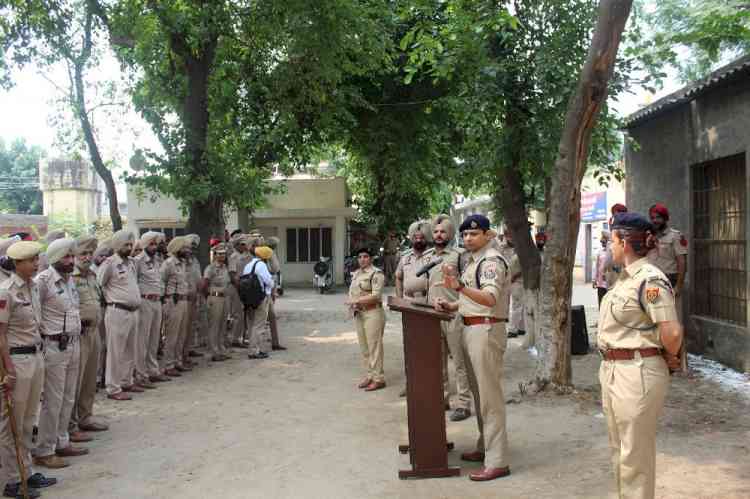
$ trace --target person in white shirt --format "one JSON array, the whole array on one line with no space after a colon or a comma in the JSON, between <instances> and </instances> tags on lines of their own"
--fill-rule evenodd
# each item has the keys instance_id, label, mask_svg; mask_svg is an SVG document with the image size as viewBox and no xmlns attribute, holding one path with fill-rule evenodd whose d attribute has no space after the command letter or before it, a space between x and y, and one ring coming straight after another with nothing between
<instances>
[{"instance_id":1,"label":"person in white shirt","mask_svg":"<svg viewBox=\"0 0 750 499\"><path fill-rule=\"evenodd\" d=\"M245 267L242 274L243 276L255 273L258 277L264 289L266 296L259 306L254 311L252 323L249 328L249 353L248 358L253 359L263 359L268 358L268 354L270 343L270 330L268 326L268 317L269 305L274 298L274 280L264 260L270 259L274 253L268 246L259 246L255 248L255 256Z\"/></svg>"}]
</instances>

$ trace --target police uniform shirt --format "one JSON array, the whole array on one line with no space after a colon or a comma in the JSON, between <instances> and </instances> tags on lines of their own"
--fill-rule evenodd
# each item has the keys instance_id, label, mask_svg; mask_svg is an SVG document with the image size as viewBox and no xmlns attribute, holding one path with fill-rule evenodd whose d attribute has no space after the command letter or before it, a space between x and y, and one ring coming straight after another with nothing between
<instances>
[{"instance_id":1,"label":"police uniform shirt","mask_svg":"<svg viewBox=\"0 0 750 499\"><path fill-rule=\"evenodd\" d=\"M649 261L667 275L678 273L677 264L677 257L688 253L686 240L679 231L668 226L665 230L656 235L658 242L656 247L649 252L648 257Z\"/></svg>"},{"instance_id":2,"label":"police uniform shirt","mask_svg":"<svg viewBox=\"0 0 750 499\"><path fill-rule=\"evenodd\" d=\"M381 299L385 278L383 272L372 265L365 270L359 269L353 273L352 281L350 286L349 295L351 299L356 299L363 296L373 295Z\"/></svg>"},{"instance_id":3,"label":"police uniform shirt","mask_svg":"<svg viewBox=\"0 0 750 499\"><path fill-rule=\"evenodd\" d=\"M397 253L399 246L399 242L397 238L387 237L384 242L384 253L387 255L393 255Z\"/></svg>"},{"instance_id":4,"label":"police uniform shirt","mask_svg":"<svg viewBox=\"0 0 750 499\"><path fill-rule=\"evenodd\" d=\"M275 250L271 257L267 263L268 263L269 272L273 274L280 272L280 263L278 259Z\"/></svg>"},{"instance_id":5,"label":"police uniform shirt","mask_svg":"<svg viewBox=\"0 0 750 499\"><path fill-rule=\"evenodd\" d=\"M450 247L442 249L436 247L430 251L430 262L442 257L442 262L429 270L428 277L429 288L428 291L428 299L431 303L438 298L442 298L452 303L458 299L458 292L443 285L444 276L443 271L443 266L450 265L458 269L463 267L459 265L460 253L457 249Z\"/></svg>"},{"instance_id":6,"label":"police uniform shirt","mask_svg":"<svg viewBox=\"0 0 750 499\"><path fill-rule=\"evenodd\" d=\"M196 257L191 257L188 261L186 265L186 273L190 295L197 293L199 283L201 278L200 264Z\"/></svg>"},{"instance_id":7,"label":"police uniform shirt","mask_svg":"<svg viewBox=\"0 0 750 499\"><path fill-rule=\"evenodd\" d=\"M500 254L504 257L510 268L509 272L511 276L521 273L521 269L520 260L519 260L514 247L512 247L505 242L504 242L499 245L499 250Z\"/></svg>"},{"instance_id":8,"label":"police uniform shirt","mask_svg":"<svg viewBox=\"0 0 750 499\"><path fill-rule=\"evenodd\" d=\"M160 269L161 279L164 284L165 294L167 296L174 294L187 295L189 290L187 279L187 273L186 264L178 258L174 256L170 256L162 265Z\"/></svg>"},{"instance_id":9,"label":"police uniform shirt","mask_svg":"<svg viewBox=\"0 0 750 499\"><path fill-rule=\"evenodd\" d=\"M488 244L476 252L471 253L466 266L463 271L462 280L465 286L490 292L495 297L495 305L491 307L481 305L468 298L465 293L459 293L459 308L458 313L464 317L491 317L508 320L508 291L509 275L501 254ZM477 267L479 267L479 282L477 282Z\"/></svg>"},{"instance_id":10,"label":"police uniform shirt","mask_svg":"<svg viewBox=\"0 0 750 499\"><path fill-rule=\"evenodd\" d=\"M160 265L156 255L150 256L144 251L133 258L139 290L141 295L155 295L162 296L164 293L164 287L160 272Z\"/></svg>"},{"instance_id":11,"label":"police uniform shirt","mask_svg":"<svg viewBox=\"0 0 750 499\"><path fill-rule=\"evenodd\" d=\"M9 278L0 284L0 323L7 324L7 340L9 348L25 346L32 346L41 343L39 328L41 321L41 308L39 300L38 288L33 281L28 283L13 272Z\"/></svg>"},{"instance_id":12,"label":"police uniform shirt","mask_svg":"<svg viewBox=\"0 0 750 499\"><path fill-rule=\"evenodd\" d=\"M208 282L209 288L211 292L224 292L229 285L230 281L230 277L227 265L216 262L213 262L207 266L204 272L204 277Z\"/></svg>"},{"instance_id":13,"label":"police uniform shirt","mask_svg":"<svg viewBox=\"0 0 750 499\"><path fill-rule=\"evenodd\" d=\"M664 273L655 266L649 263L647 258L641 258L623 269L621 277L603 298L600 309L600 316L597 341L599 348L605 350L609 348L636 349L655 347L662 348L656 323L677 320L675 305L672 289ZM640 298L638 290L642 290ZM645 307L645 313L641 306Z\"/></svg>"},{"instance_id":14,"label":"police uniform shirt","mask_svg":"<svg viewBox=\"0 0 750 499\"><path fill-rule=\"evenodd\" d=\"M101 308L101 291L98 285L95 274L88 270L85 275L77 266L72 273L74 283L78 294L80 315L82 321L86 321L97 322Z\"/></svg>"},{"instance_id":15,"label":"police uniform shirt","mask_svg":"<svg viewBox=\"0 0 750 499\"><path fill-rule=\"evenodd\" d=\"M136 274L135 267L132 259L123 260L119 254L114 254L103 262L99 271L98 278L98 282L101 288L105 299L107 303L118 303L129 307L136 308L140 305L141 301Z\"/></svg>"},{"instance_id":16,"label":"police uniform shirt","mask_svg":"<svg viewBox=\"0 0 750 499\"><path fill-rule=\"evenodd\" d=\"M416 273L426 264L431 260L430 255L426 252L419 256L410 251L406 255L402 256L396 270L396 274L402 276L403 288L404 295L411 298L420 298L426 301L429 284L427 274L420 277L416 277Z\"/></svg>"},{"instance_id":17,"label":"police uniform shirt","mask_svg":"<svg viewBox=\"0 0 750 499\"><path fill-rule=\"evenodd\" d=\"M78 292L71 277L63 278L54 267L50 266L36 276L35 281L37 285L41 307L41 317L40 332L44 335L54 335L62 333L70 335L79 335L81 327L80 323L79 302Z\"/></svg>"},{"instance_id":18,"label":"police uniform shirt","mask_svg":"<svg viewBox=\"0 0 750 499\"><path fill-rule=\"evenodd\" d=\"M2 268L0 268L0 283L1 283L7 280L11 277L11 272L8 271Z\"/></svg>"},{"instance_id":19,"label":"police uniform shirt","mask_svg":"<svg viewBox=\"0 0 750 499\"><path fill-rule=\"evenodd\" d=\"M235 251L229 256L227 265L229 272L237 273L238 275L242 272L249 261L252 260L252 256L249 252L245 252Z\"/></svg>"}]
</instances>

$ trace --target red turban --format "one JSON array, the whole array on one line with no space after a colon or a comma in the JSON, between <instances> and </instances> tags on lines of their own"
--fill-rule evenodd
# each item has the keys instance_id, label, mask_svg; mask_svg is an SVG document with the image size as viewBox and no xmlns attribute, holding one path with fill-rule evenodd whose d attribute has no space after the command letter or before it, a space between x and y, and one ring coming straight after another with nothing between
<instances>
[{"instance_id":1,"label":"red turban","mask_svg":"<svg viewBox=\"0 0 750 499\"><path fill-rule=\"evenodd\" d=\"M611 208L611 214L614 215L617 213L623 212L627 212L628 211L626 206L622 204L619 203L615 203Z\"/></svg>"},{"instance_id":2,"label":"red turban","mask_svg":"<svg viewBox=\"0 0 750 499\"><path fill-rule=\"evenodd\" d=\"M649 216L652 216L653 212L659 215L665 220L669 220L669 213L667 207L660 203L655 203L649 210Z\"/></svg>"},{"instance_id":3,"label":"red turban","mask_svg":"<svg viewBox=\"0 0 750 499\"><path fill-rule=\"evenodd\" d=\"M220 240L215 238L211 238L209 241L209 246L212 248L216 245L220 243Z\"/></svg>"}]
</instances>

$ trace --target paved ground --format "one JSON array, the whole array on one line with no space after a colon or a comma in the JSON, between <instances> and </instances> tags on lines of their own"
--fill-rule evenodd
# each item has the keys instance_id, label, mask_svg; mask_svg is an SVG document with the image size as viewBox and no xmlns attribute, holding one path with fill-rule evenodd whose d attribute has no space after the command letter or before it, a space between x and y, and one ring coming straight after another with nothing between
<instances>
[{"instance_id":1,"label":"paved ground","mask_svg":"<svg viewBox=\"0 0 750 499\"><path fill-rule=\"evenodd\" d=\"M89 456L74 459L72 467L50 474L61 478L61 484L44 492L45 497L74 498L373 498L527 498L608 497L612 492L605 423L599 407L596 373L598 359L593 355L573 358L574 380L578 391L570 396L520 396L517 383L530 379L535 360L513 339L506 354L505 374L513 476L485 484L469 483L465 472L475 466L459 463L458 454L472 447L476 434L475 418L448 424L449 439L457 444L449 462L463 467L463 475L457 478L398 481L397 470L408 466L408 458L397 453L397 445L406 442L406 408L398 392L403 383L400 322L398 316L390 313L385 337L387 389L369 395L353 387L361 376L355 330L345 318L342 292L321 297L305 290L290 289L279 303L283 341L291 349L264 361L250 361L238 354L230 362L202 366L185 377L128 402L99 401L98 413L108 419L113 430L97 435ZM750 401L742 384L734 391L701 376L674 380L658 438L658 496L662 498L746 498L750 496ZM589 305L588 323L593 323L594 292L588 287L576 287L573 301Z\"/></svg>"}]
</instances>

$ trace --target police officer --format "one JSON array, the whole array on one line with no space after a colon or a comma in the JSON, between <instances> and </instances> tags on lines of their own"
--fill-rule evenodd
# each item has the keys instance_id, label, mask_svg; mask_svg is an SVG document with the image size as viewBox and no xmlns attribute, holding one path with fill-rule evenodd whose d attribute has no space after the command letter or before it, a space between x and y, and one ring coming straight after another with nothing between
<instances>
[{"instance_id":1,"label":"police officer","mask_svg":"<svg viewBox=\"0 0 750 499\"><path fill-rule=\"evenodd\" d=\"M277 237L273 236L268 238L267 243L268 247L273 251L271 258L267 262L269 270L274 280L274 296L278 297L282 291L280 286L281 278L281 272L280 263L277 254L277 249L280 241ZM275 310L275 299L269 303L268 320L270 329L272 350L278 351L281 350L286 350L286 348L280 344L278 330L278 322Z\"/></svg>"},{"instance_id":2,"label":"police officer","mask_svg":"<svg viewBox=\"0 0 750 499\"><path fill-rule=\"evenodd\" d=\"M384 270L386 278L386 283L389 285L393 284L395 279L395 274L399 261L399 246L400 246L398 238L395 232L389 231L387 236L383 244L384 252Z\"/></svg>"},{"instance_id":3,"label":"police officer","mask_svg":"<svg viewBox=\"0 0 750 499\"><path fill-rule=\"evenodd\" d=\"M458 268L462 268L460 263L461 253L450 244L455 235L455 227L448 215L438 215L432 222L432 239L435 247L427 252L432 263L435 259L442 259L442 265L435 265L428 273L429 286L428 293L428 301L433 304L440 298L449 302L455 302L458 298L457 292L444 286L443 265L449 265ZM441 326L444 343L443 348L443 366L445 387L445 394L449 393L448 386L448 353L454 361L458 400L450 419L457 422L468 418L471 414L471 395L466 368L463 350L461 346L461 329L460 316L456 316L454 320L449 322L441 321Z\"/></svg>"},{"instance_id":4,"label":"police officer","mask_svg":"<svg viewBox=\"0 0 750 499\"><path fill-rule=\"evenodd\" d=\"M649 210L649 216L656 232L657 245L648 254L649 261L663 272L669 280L674 290L675 296L679 298L683 289L686 269L687 239L677 230L668 226L669 214L667 207L657 202Z\"/></svg>"},{"instance_id":5,"label":"police officer","mask_svg":"<svg viewBox=\"0 0 750 499\"><path fill-rule=\"evenodd\" d=\"M609 441L619 498L653 498L655 493L656 422L662 410L669 383L669 370L680 368L678 352L684 335L676 314L673 289L663 272L649 262L645 255L656 245L654 226L644 217L636 213L622 213L615 215L611 228L613 261L624 267L620 278L604 297L601 306L597 343L603 358L599 374L602 391L602 403L609 430Z\"/></svg>"},{"instance_id":6,"label":"police officer","mask_svg":"<svg viewBox=\"0 0 750 499\"><path fill-rule=\"evenodd\" d=\"M503 231L504 240L500 244L500 253L510 265L510 305L509 328L508 337L515 337L525 335L525 327L524 292L521 266L515 248L512 235L509 229L506 226Z\"/></svg>"},{"instance_id":7,"label":"police officer","mask_svg":"<svg viewBox=\"0 0 750 499\"><path fill-rule=\"evenodd\" d=\"M484 481L504 477L510 474L508 463L508 447L503 389L503 360L507 339L505 328L508 310L509 277L507 263L499 252L491 246L490 222L485 216L477 214L466 218L460 227L465 247L470 254L467 263L459 279L456 267L444 266L444 286L458 293L458 300L451 302L439 297L435 304L436 310L457 312L462 318L462 343L466 356L469 381L474 398L478 426L480 434L475 451L462 454L461 459L469 461L485 462L482 469L469 475L472 481Z\"/></svg>"},{"instance_id":8,"label":"police officer","mask_svg":"<svg viewBox=\"0 0 750 499\"><path fill-rule=\"evenodd\" d=\"M205 268L203 276L202 289L207 299L209 320L208 331L208 342L212 361L222 361L232 358L227 353L226 343L227 317L229 310L229 305L227 299L227 288L232 285L226 262L226 243L218 243L213 248L213 261Z\"/></svg>"},{"instance_id":9,"label":"police officer","mask_svg":"<svg viewBox=\"0 0 750 499\"><path fill-rule=\"evenodd\" d=\"M385 316L382 304L382 293L385 281L385 277L382 271L372 265L372 252L367 248L361 248L357 253L359 267L353 274L347 304L353 315L364 366L367 373L364 379L359 383L358 387L367 391L373 391L385 388L386 384L384 376L383 363L383 337L385 325Z\"/></svg>"},{"instance_id":10,"label":"police officer","mask_svg":"<svg viewBox=\"0 0 750 499\"><path fill-rule=\"evenodd\" d=\"M247 344L242 341L243 337L243 332L247 325L251 323L251 317L246 317L246 312L237 292L239 288L239 278L247 264L253 257L249 250L250 236L241 234L236 234L234 244L235 250L228 259L228 269L234 288L231 296L232 302L232 317L231 346L238 348L247 348Z\"/></svg>"},{"instance_id":11,"label":"police officer","mask_svg":"<svg viewBox=\"0 0 750 499\"><path fill-rule=\"evenodd\" d=\"M136 380L140 386L148 389L156 386L152 383L170 381L169 377L160 372L157 356L161 331L162 319L162 299L164 287L160 272L160 265L157 248L160 235L154 231L148 231L141 236L140 241L144 251L133 259L141 298L138 316L138 326L135 344L136 366Z\"/></svg>"},{"instance_id":12,"label":"police officer","mask_svg":"<svg viewBox=\"0 0 750 499\"><path fill-rule=\"evenodd\" d=\"M135 342L138 310L142 301L140 295L135 267L130 255L135 238L132 232L121 229L112 236L111 244L114 254L102 263L98 276L98 282L105 298L106 358L105 383L108 398L119 401L130 400L131 396L123 392L144 392L143 388L134 383L133 376L135 365Z\"/></svg>"},{"instance_id":13,"label":"police officer","mask_svg":"<svg viewBox=\"0 0 750 499\"><path fill-rule=\"evenodd\" d=\"M165 361L165 374L171 377L179 377L181 372L190 370L190 368L184 365L182 356L186 329L185 322L187 318L188 298L187 294L189 290L187 271L188 242L183 236L177 236L168 243L167 250L170 256L162 264L160 270L161 279L164 287L164 319L166 323L166 337L164 349Z\"/></svg>"},{"instance_id":14,"label":"police officer","mask_svg":"<svg viewBox=\"0 0 750 499\"><path fill-rule=\"evenodd\" d=\"M196 234L190 234L184 237L188 242L190 253L186 260L187 264L188 294L188 304L186 324L185 341L182 354L183 358L183 365L190 367L198 364L191 361L189 357L203 357L203 354L192 349L199 343L201 334L200 322L200 318L202 303L201 295L199 295L198 290L202 277L199 261L196 256L200 242L200 237Z\"/></svg>"},{"instance_id":15,"label":"police officer","mask_svg":"<svg viewBox=\"0 0 750 499\"><path fill-rule=\"evenodd\" d=\"M79 299L81 327L79 373L77 382L76 399L71 419L73 428L70 437L72 442L81 441L81 431L105 431L109 426L93 419L93 411L96 389L98 364L101 353L101 340L98 332L102 314L101 302L102 296L95 275L91 270L93 254L98 244L97 239L92 236L84 236L77 239L76 245L75 268L72 275Z\"/></svg>"},{"instance_id":16,"label":"police officer","mask_svg":"<svg viewBox=\"0 0 750 499\"><path fill-rule=\"evenodd\" d=\"M418 220L411 224L408 231L408 235L412 248L403 254L396 269L396 295L400 298L404 298L410 301L426 303L428 284L427 276L416 277L416 272L429 262L429 256L425 259L425 254L432 240L432 228L428 220Z\"/></svg>"},{"instance_id":17,"label":"police officer","mask_svg":"<svg viewBox=\"0 0 750 499\"><path fill-rule=\"evenodd\" d=\"M44 382L44 360L42 352L42 339L40 335L41 309L37 287L32 279L38 268L38 258L41 248L36 242L20 241L11 245L7 250L7 255L14 263L10 278L0 284L0 338L4 339L1 350L3 363L7 375L2 388L11 395L13 413L18 431L20 456L27 473L30 497L39 497L34 489L52 486L58 481L54 478L48 478L32 469L31 453L34 423L39 410L41 394ZM5 481L4 496L22 498L22 494L14 440L7 413L3 407L0 423L0 465Z\"/></svg>"}]
</instances>

